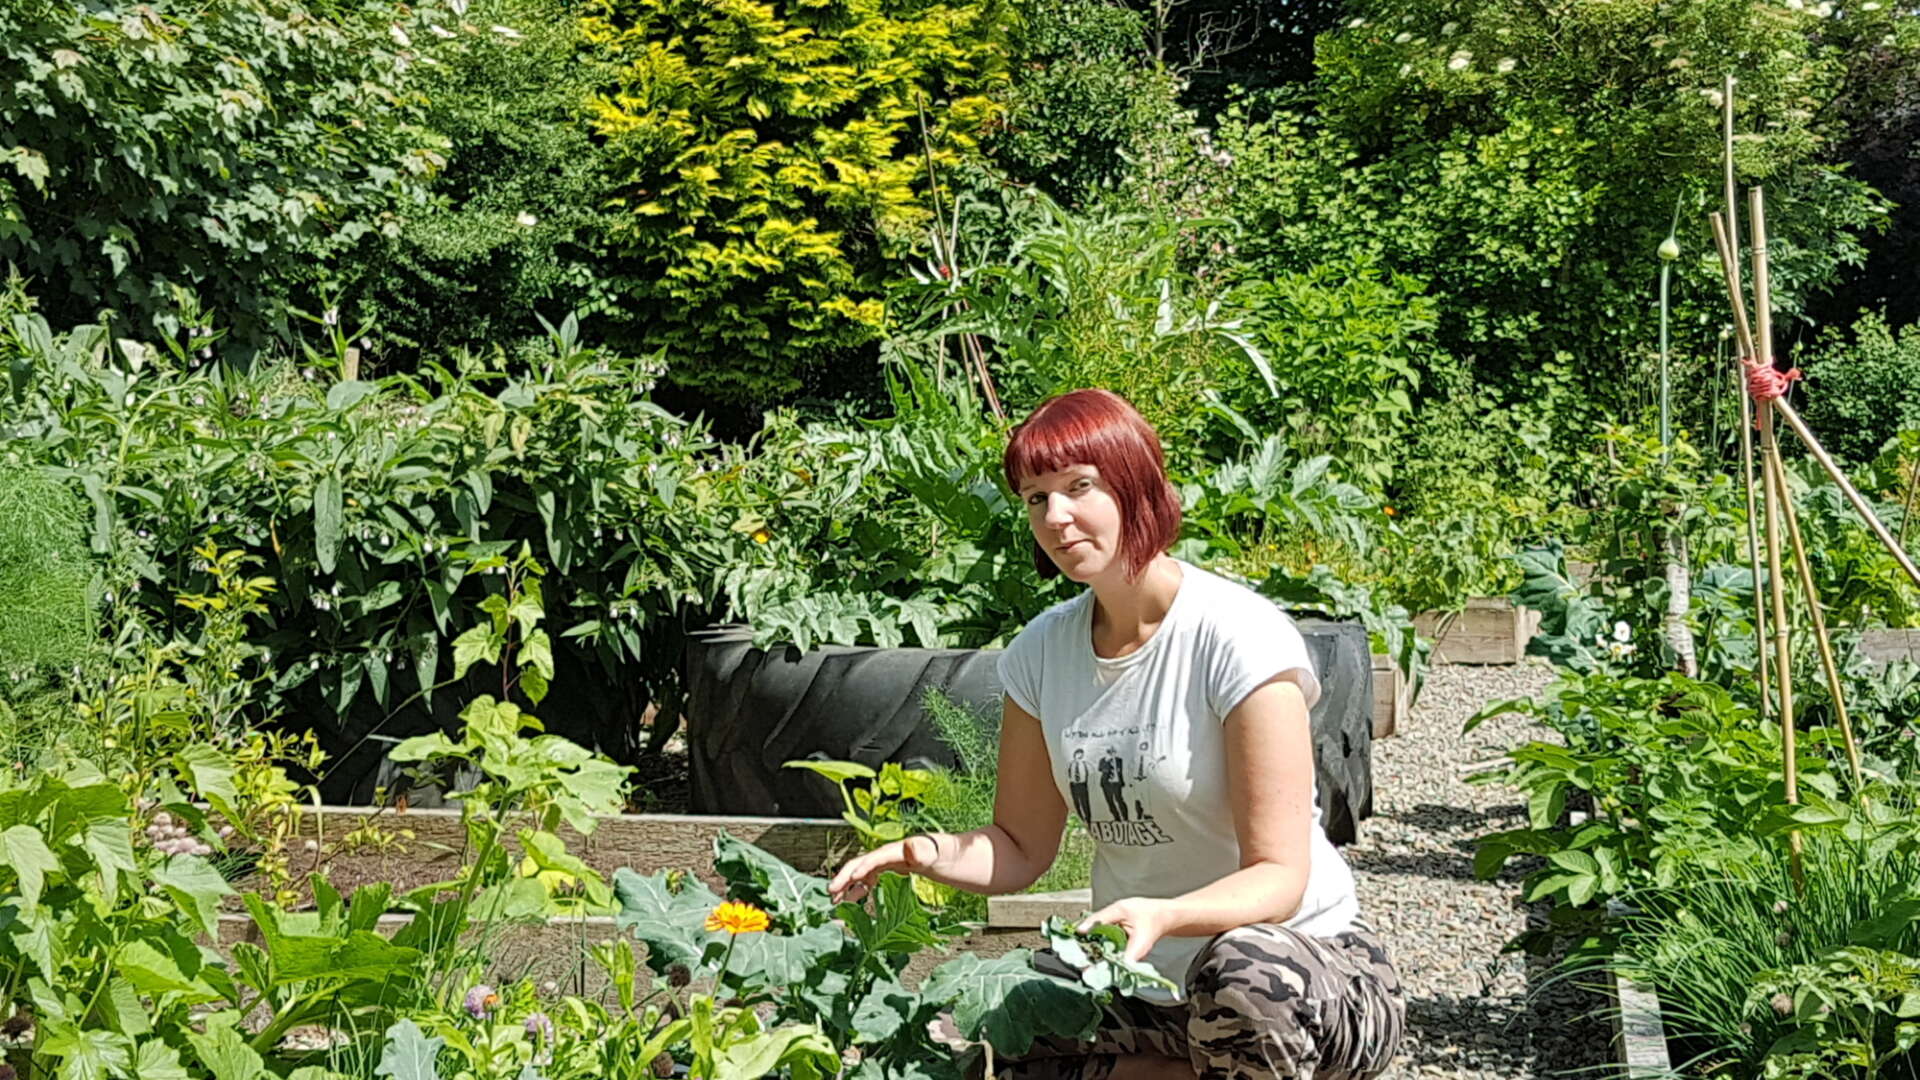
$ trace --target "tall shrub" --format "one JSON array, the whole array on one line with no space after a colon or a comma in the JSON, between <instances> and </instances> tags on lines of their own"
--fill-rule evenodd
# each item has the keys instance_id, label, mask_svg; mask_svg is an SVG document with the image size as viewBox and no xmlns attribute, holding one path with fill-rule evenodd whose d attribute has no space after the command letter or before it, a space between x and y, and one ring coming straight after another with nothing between
<instances>
[{"instance_id":1,"label":"tall shrub","mask_svg":"<svg viewBox=\"0 0 1920 1080\"><path fill-rule=\"evenodd\" d=\"M185 291L215 304L238 349L250 352L282 325L287 300L323 279L327 262L364 233L396 228L393 212L440 166L439 141L421 127L408 73L435 39L426 24L446 17L436 0L410 5L370 0L340 19L324 18L300 0L223 0L219 3L17 0L0 6L0 256L37 280L48 318L57 326L90 321L103 311L134 336L180 331L170 312Z\"/></svg>"},{"instance_id":2,"label":"tall shrub","mask_svg":"<svg viewBox=\"0 0 1920 1080\"><path fill-rule=\"evenodd\" d=\"M618 68L590 105L591 129L606 146L615 281L630 307L640 344L673 355L672 381L724 400L761 401L798 391L805 370L873 342L883 317L883 284L924 234L932 217L927 191L927 154L944 169L975 149L978 135L1000 112L992 97L1006 81L1002 0L842 0L753 3L742 0L592 0L583 23L587 39Z\"/></svg>"}]
</instances>

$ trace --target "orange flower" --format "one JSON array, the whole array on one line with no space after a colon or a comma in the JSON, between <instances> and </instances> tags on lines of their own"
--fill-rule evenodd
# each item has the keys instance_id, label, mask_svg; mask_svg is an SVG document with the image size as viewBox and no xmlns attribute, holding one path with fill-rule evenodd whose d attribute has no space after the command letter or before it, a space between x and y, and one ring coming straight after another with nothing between
<instances>
[{"instance_id":1,"label":"orange flower","mask_svg":"<svg viewBox=\"0 0 1920 1080\"><path fill-rule=\"evenodd\" d=\"M1397 516L1398 512L1393 506L1384 506L1382 509L1384 514L1390 517Z\"/></svg>"},{"instance_id":2,"label":"orange flower","mask_svg":"<svg viewBox=\"0 0 1920 1080\"><path fill-rule=\"evenodd\" d=\"M744 933L763 932L769 928L769 918L765 912L749 904L727 900L709 914L705 923L705 929L710 932L724 931L736 935Z\"/></svg>"}]
</instances>

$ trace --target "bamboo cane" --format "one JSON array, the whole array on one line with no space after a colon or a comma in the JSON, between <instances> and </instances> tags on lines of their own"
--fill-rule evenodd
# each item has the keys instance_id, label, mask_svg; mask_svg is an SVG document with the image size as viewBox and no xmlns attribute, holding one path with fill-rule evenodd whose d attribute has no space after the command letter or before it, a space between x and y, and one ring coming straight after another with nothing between
<instances>
[{"instance_id":1,"label":"bamboo cane","mask_svg":"<svg viewBox=\"0 0 1920 1080\"><path fill-rule=\"evenodd\" d=\"M1774 646L1775 672L1779 696L1779 720L1782 742L1784 795L1789 805L1798 804L1797 743L1793 709L1789 626L1786 616L1780 545L1780 493L1785 482L1778 480L1779 455L1771 410L1760 409L1761 451L1766 482L1763 491L1766 497L1765 532ZM1754 339L1757 363L1772 366L1770 296L1764 213L1763 192L1759 187L1749 189L1749 221L1754 279ZM1801 838L1797 829L1789 832L1790 872L1798 889L1805 889Z\"/></svg>"},{"instance_id":2,"label":"bamboo cane","mask_svg":"<svg viewBox=\"0 0 1920 1080\"><path fill-rule=\"evenodd\" d=\"M1769 403L1794 432L1827 474L1841 490L1868 527L1894 557L1916 587L1920 587L1920 569L1887 529L1869 505L1805 424L1795 409L1782 398L1775 398Z\"/></svg>"},{"instance_id":3,"label":"bamboo cane","mask_svg":"<svg viewBox=\"0 0 1920 1080\"><path fill-rule=\"evenodd\" d=\"M1864 802L1864 785L1861 755L1844 701L1843 687L1810 564L1799 527L1795 508L1785 481L1783 464L1776 461L1774 474L1778 485L1777 493L1793 554L1802 593L1806 597L1824 675L1845 746L1857 796Z\"/></svg>"},{"instance_id":4,"label":"bamboo cane","mask_svg":"<svg viewBox=\"0 0 1920 1080\"><path fill-rule=\"evenodd\" d=\"M1741 454L1743 487L1746 499L1749 565L1752 575L1755 613L1754 622L1757 642L1756 671L1762 722L1769 720L1771 683L1765 645L1766 625L1765 600L1761 591L1761 570L1759 540L1759 515L1756 503L1752 432L1754 421L1752 406L1745 384L1744 362L1753 354L1753 344L1742 293L1738 256L1732 242L1729 221L1715 213L1709 215L1733 310L1738 358L1736 362L1737 395L1741 409Z\"/></svg>"}]
</instances>

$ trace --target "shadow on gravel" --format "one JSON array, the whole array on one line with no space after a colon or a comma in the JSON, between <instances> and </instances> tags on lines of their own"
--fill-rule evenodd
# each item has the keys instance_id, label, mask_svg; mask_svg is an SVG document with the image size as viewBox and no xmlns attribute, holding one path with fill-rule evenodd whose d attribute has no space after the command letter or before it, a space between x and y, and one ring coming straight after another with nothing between
<instances>
[{"instance_id":1,"label":"shadow on gravel","mask_svg":"<svg viewBox=\"0 0 1920 1080\"><path fill-rule=\"evenodd\" d=\"M1381 815L1411 826L1431 831L1455 831L1472 830L1478 834L1511 827L1515 819L1524 819L1525 808L1519 804L1478 809L1427 803L1421 803L1410 808Z\"/></svg>"}]
</instances>

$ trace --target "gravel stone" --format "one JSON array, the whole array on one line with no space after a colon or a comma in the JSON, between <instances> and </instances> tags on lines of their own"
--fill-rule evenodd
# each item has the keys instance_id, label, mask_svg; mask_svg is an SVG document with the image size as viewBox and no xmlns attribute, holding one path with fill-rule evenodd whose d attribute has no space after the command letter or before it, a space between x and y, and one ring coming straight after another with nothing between
<instances>
[{"instance_id":1,"label":"gravel stone","mask_svg":"<svg viewBox=\"0 0 1920 1080\"><path fill-rule=\"evenodd\" d=\"M1519 872L1511 869L1492 882L1474 879L1471 863L1477 837L1526 823L1523 799L1505 784L1468 784L1466 766L1499 760L1504 750L1534 739L1555 739L1548 730L1516 715L1498 716L1463 736L1463 722L1492 700L1535 696L1554 678L1551 666L1533 659L1514 666L1437 666L1431 671L1408 721L1397 736L1373 743L1374 817L1361 824L1359 841L1344 850L1358 880L1361 911L1386 942L1408 997L1408 1031L1401 1053L1382 1080L1451 1076L1463 1080L1506 1080L1553 1076L1606 1063L1610 1036L1603 998L1568 981L1551 981L1548 962L1501 952L1506 943L1546 913L1521 899Z\"/></svg>"}]
</instances>

